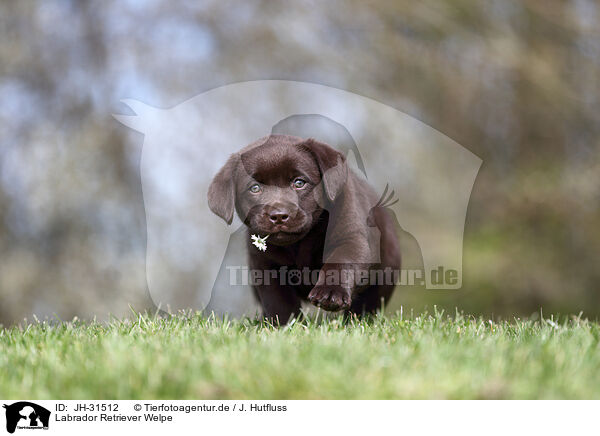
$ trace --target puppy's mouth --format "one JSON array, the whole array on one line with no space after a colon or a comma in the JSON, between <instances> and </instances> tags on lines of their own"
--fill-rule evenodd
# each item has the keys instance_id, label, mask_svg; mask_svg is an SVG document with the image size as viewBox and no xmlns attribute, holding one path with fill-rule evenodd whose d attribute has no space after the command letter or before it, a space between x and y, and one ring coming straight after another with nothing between
<instances>
[{"instance_id":1,"label":"puppy's mouth","mask_svg":"<svg viewBox=\"0 0 600 436\"><path fill-rule=\"evenodd\" d=\"M275 245L281 245L279 246L289 245L296 242L304 237L308 230L303 226L291 229L289 228L277 226L262 226L252 226L251 229L254 233L261 235L268 235L268 243Z\"/></svg>"},{"instance_id":2,"label":"puppy's mouth","mask_svg":"<svg viewBox=\"0 0 600 436\"><path fill-rule=\"evenodd\" d=\"M286 231L280 230L273 232L269 233L269 241L275 245L288 245L297 241L303 237L306 231Z\"/></svg>"},{"instance_id":3,"label":"puppy's mouth","mask_svg":"<svg viewBox=\"0 0 600 436\"><path fill-rule=\"evenodd\" d=\"M281 238L286 237L290 237L302 235L305 232L301 230L299 231L279 230L275 231L268 233L272 236L280 237Z\"/></svg>"},{"instance_id":4,"label":"puppy's mouth","mask_svg":"<svg viewBox=\"0 0 600 436\"><path fill-rule=\"evenodd\" d=\"M244 222L252 232L263 237L269 235L268 244L283 246L292 244L303 238L309 231L311 227L311 223L310 216L308 216L302 211L297 211L289 217L285 217L281 222L276 222L261 208L248 214L247 220Z\"/></svg>"}]
</instances>

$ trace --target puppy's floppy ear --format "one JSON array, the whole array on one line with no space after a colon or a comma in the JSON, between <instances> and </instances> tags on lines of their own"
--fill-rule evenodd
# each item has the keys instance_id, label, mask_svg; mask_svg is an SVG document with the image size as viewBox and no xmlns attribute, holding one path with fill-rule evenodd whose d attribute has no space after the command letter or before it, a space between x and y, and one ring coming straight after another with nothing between
<instances>
[{"instance_id":1,"label":"puppy's floppy ear","mask_svg":"<svg viewBox=\"0 0 600 436\"><path fill-rule=\"evenodd\" d=\"M223 219L230 225L233 219L233 214L235 206L235 175L237 166L240 159L238 154L233 154L215 176L210 185L208 191L208 204L211 211Z\"/></svg>"},{"instance_id":2,"label":"puppy's floppy ear","mask_svg":"<svg viewBox=\"0 0 600 436\"><path fill-rule=\"evenodd\" d=\"M308 149L315 158L319 167L322 177L323 186L327 197L330 201L334 201L335 199L343 189L347 179L348 173L348 169L345 157L339 152L328 145L310 138L301 144Z\"/></svg>"}]
</instances>

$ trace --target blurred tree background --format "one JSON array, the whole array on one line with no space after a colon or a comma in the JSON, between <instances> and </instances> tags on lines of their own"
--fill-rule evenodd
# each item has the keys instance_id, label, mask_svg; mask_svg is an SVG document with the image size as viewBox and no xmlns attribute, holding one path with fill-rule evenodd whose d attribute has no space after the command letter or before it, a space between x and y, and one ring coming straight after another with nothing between
<instances>
[{"instance_id":1,"label":"blurred tree background","mask_svg":"<svg viewBox=\"0 0 600 436\"><path fill-rule=\"evenodd\" d=\"M528 316L542 308L546 312L600 314L600 118L600 3L593 0L372 1L290 2L169 1L2 1L0 5L0 323L8 324L33 316L88 317L127 314L129 304L137 310L153 308L145 280L145 221L139 167L143 137L116 122L110 114L128 112L118 100L130 97L158 107L170 107L211 88L239 81L269 79L308 81L343 89L380 101L425 122L481 157L484 162L474 187L465 229L463 290L455 291L399 290L393 306L418 310L431 305L500 317Z\"/></svg>"}]
</instances>

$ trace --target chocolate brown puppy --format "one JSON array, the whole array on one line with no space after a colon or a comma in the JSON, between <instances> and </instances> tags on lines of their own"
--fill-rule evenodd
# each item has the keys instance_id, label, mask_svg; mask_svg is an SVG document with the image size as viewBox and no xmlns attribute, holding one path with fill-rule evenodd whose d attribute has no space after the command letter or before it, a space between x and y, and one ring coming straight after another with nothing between
<instances>
[{"instance_id":1,"label":"chocolate brown puppy","mask_svg":"<svg viewBox=\"0 0 600 436\"><path fill-rule=\"evenodd\" d=\"M314 140L285 135L272 135L260 139L231 156L214 178L208 190L208 203L211 210L231 225L234 209L248 228L248 243L249 265L251 269L265 271L282 271L294 269L305 271L316 271L313 281L302 280L296 285L277 279L254 285L253 289L261 304L264 316L282 323L299 314L302 299L329 311L342 310L358 314L374 312L388 301L394 289L394 283L369 280L370 271L400 270L400 252L393 218L370 186L350 170L343 155L328 145ZM266 252L251 245L251 234L263 237L268 235Z\"/></svg>"}]
</instances>

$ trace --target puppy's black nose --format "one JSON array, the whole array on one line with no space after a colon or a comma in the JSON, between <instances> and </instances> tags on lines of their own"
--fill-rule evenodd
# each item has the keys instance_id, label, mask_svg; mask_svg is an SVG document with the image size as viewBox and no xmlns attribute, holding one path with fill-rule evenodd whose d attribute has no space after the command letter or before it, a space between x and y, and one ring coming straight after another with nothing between
<instances>
[{"instance_id":1,"label":"puppy's black nose","mask_svg":"<svg viewBox=\"0 0 600 436\"><path fill-rule=\"evenodd\" d=\"M289 214L287 213L288 212L276 210L278 211L273 211L269 212L269 219L272 223L276 224L285 223L289 218Z\"/></svg>"},{"instance_id":2,"label":"puppy's black nose","mask_svg":"<svg viewBox=\"0 0 600 436\"><path fill-rule=\"evenodd\" d=\"M285 203L279 202L275 202L277 203L266 205L263 210L264 217L268 219L273 225L277 225L284 224L288 222L291 216L293 217L297 210L292 204Z\"/></svg>"}]
</instances>

